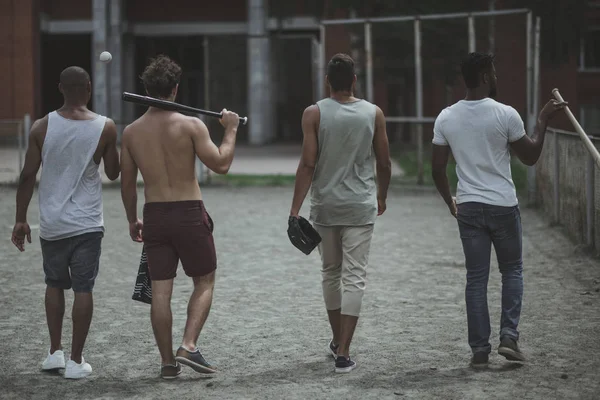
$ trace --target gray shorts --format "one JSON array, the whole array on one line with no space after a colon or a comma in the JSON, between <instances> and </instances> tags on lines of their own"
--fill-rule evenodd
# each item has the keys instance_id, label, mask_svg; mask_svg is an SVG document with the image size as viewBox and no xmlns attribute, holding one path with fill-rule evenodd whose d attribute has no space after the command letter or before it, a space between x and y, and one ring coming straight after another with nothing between
<instances>
[{"instance_id":1,"label":"gray shorts","mask_svg":"<svg viewBox=\"0 0 600 400\"><path fill-rule=\"evenodd\" d=\"M93 232L54 241L40 239L43 259L43 265L45 276L45 283L50 287L64 289L69 289L72 287L74 292L92 292L99 269L99 262L101 251L101 242L104 235L103 232Z\"/></svg>"}]
</instances>

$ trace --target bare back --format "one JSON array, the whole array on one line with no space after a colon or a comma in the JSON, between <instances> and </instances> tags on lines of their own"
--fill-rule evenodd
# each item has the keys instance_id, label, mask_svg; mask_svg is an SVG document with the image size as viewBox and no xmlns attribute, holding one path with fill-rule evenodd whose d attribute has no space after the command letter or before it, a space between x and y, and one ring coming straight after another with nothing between
<instances>
[{"instance_id":1,"label":"bare back","mask_svg":"<svg viewBox=\"0 0 600 400\"><path fill-rule=\"evenodd\" d=\"M174 112L151 109L127 128L127 150L140 171L144 181L146 203L155 202L166 202L192 200L201 200L202 196L195 174L195 161L196 155L193 139L193 118Z\"/></svg>"}]
</instances>

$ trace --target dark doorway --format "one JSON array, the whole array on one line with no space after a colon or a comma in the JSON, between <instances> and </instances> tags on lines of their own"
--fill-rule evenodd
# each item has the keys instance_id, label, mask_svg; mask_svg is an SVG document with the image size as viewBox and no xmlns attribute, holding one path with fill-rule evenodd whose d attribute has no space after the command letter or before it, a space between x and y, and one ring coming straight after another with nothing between
<instances>
[{"instance_id":1,"label":"dark doorway","mask_svg":"<svg viewBox=\"0 0 600 400\"><path fill-rule=\"evenodd\" d=\"M277 80L277 84L275 96L276 110L276 123L277 141L282 142L300 143L302 139L301 120L304 109L314 103L315 98L313 76L313 37L311 33L290 35L282 34L273 38L272 45L274 60L272 67Z\"/></svg>"},{"instance_id":2,"label":"dark doorway","mask_svg":"<svg viewBox=\"0 0 600 400\"><path fill-rule=\"evenodd\" d=\"M136 93L145 94L143 84L139 78L150 59L158 55L163 54L171 58L181 66L183 71L176 101L197 108L205 108L204 101L204 59L203 36L171 36L167 37L136 37L135 71L136 75ZM148 107L136 106L134 113L136 118L142 115Z\"/></svg>"},{"instance_id":3,"label":"dark doorway","mask_svg":"<svg viewBox=\"0 0 600 400\"><path fill-rule=\"evenodd\" d=\"M63 99L61 94L58 90L58 85L61 71L70 66L78 66L86 70L92 76L91 65L92 60L91 45L91 34L41 34L41 78L42 112L46 114L61 107L63 103ZM93 110L92 99L88 105Z\"/></svg>"}]
</instances>

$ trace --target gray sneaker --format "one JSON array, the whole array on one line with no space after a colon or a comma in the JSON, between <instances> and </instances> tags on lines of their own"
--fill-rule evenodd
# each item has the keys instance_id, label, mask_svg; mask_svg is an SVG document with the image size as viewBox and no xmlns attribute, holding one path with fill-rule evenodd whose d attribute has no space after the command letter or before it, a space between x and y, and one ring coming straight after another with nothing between
<instances>
[{"instance_id":1,"label":"gray sneaker","mask_svg":"<svg viewBox=\"0 0 600 400\"><path fill-rule=\"evenodd\" d=\"M177 351L175 359L182 364L190 367L197 372L207 374L211 374L217 372L216 368L210 365L204 358L198 348L195 349L195 351L191 352L181 346Z\"/></svg>"},{"instance_id":2,"label":"gray sneaker","mask_svg":"<svg viewBox=\"0 0 600 400\"><path fill-rule=\"evenodd\" d=\"M498 353L503 356L510 361L525 361L525 357L520 350L516 341L508 336L505 336L500 339L502 340L498 349Z\"/></svg>"}]
</instances>

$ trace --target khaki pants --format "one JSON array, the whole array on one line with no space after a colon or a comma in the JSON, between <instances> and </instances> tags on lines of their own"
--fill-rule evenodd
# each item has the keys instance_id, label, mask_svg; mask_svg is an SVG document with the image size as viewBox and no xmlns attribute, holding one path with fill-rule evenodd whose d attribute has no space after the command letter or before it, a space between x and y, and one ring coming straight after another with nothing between
<instances>
[{"instance_id":1,"label":"khaki pants","mask_svg":"<svg viewBox=\"0 0 600 400\"><path fill-rule=\"evenodd\" d=\"M361 226L325 226L314 224L315 228L322 238L319 248L322 261L322 282L323 294L327 310L336 310L341 308L341 314L359 317L366 281L366 271L374 227L373 224Z\"/></svg>"}]
</instances>

